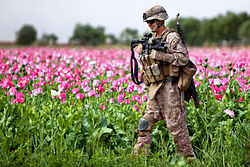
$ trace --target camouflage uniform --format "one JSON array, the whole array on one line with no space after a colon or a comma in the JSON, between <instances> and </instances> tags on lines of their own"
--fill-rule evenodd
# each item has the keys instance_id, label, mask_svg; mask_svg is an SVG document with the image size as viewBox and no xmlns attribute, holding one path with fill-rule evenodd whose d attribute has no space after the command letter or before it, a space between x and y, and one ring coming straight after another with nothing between
<instances>
[{"instance_id":1,"label":"camouflage uniform","mask_svg":"<svg viewBox=\"0 0 250 167\"><path fill-rule=\"evenodd\" d=\"M194 157L193 150L189 135L188 129L186 124L185 115L184 96L184 92L179 89L177 85L178 77L170 77L166 76L164 80L151 83L149 87L149 96L145 113L139 122L139 129L138 131L139 135L138 140L134 147L135 151L135 155L143 149L148 150L152 142L152 133L155 123L160 120L165 120L167 127L171 133L173 137L175 145L180 156L189 157ZM177 66L183 66L187 64L189 60L186 48L181 42L179 34L175 32L171 32L166 35L165 39L161 39L166 43L168 48L169 48L167 52L152 50L150 54L150 57L162 62L167 63L171 65ZM155 6L147 11L152 11L154 8L156 13L161 14L158 10L162 10L163 7L159 6ZM167 29L160 35L162 36L169 31ZM158 16L151 15L150 17L154 19ZM144 15L144 21L147 21L147 17ZM167 19L169 16L163 16Z\"/></svg>"}]
</instances>

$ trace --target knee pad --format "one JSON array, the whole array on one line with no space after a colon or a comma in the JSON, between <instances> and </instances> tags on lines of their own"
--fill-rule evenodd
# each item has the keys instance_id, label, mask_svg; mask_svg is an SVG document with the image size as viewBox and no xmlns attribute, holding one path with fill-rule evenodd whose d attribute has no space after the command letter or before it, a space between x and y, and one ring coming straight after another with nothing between
<instances>
[{"instance_id":1,"label":"knee pad","mask_svg":"<svg viewBox=\"0 0 250 167\"><path fill-rule=\"evenodd\" d=\"M146 129L148 126L148 120L146 120L143 116L139 121L138 130L142 131Z\"/></svg>"},{"instance_id":2,"label":"knee pad","mask_svg":"<svg viewBox=\"0 0 250 167\"><path fill-rule=\"evenodd\" d=\"M148 114L147 113L139 120L138 131L140 137L141 135L141 137L146 135L146 131L152 130L154 123L154 118Z\"/></svg>"}]
</instances>

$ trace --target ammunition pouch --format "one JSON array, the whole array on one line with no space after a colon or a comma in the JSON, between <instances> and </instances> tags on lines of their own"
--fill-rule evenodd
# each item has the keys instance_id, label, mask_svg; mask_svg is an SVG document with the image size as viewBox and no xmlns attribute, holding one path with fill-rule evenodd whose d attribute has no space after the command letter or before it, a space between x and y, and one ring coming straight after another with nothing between
<instances>
[{"instance_id":1,"label":"ammunition pouch","mask_svg":"<svg viewBox=\"0 0 250 167\"><path fill-rule=\"evenodd\" d=\"M196 72L197 69L195 65L192 61L189 60L188 64L185 66L181 67L180 74L178 82L178 86L180 89L180 90L184 91L188 89L190 85L190 83L193 77Z\"/></svg>"},{"instance_id":2,"label":"ammunition pouch","mask_svg":"<svg viewBox=\"0 0 250 167\"><path fill-rule=\"evenodd\" d=\"M178 77L179 75L179 67L171 64L163 63L159 61L156 61L156 63L146 66L143 67L142 78L143 81L147 86L151 84L149 83L159 82L157 81L162 81L167 77Z\"/></svg>"},{"instance_id":3,"label":"ammunition pouch","mask_svg":"<svg viewBox=\"0 0 250 167\"><path fill-rule=\"evenodd\" d=\"M157 81L154 76L153 74L150 66L148 66L144 68L145 74L147 75L147 79L148 78L150 83L155 82Z\"/></svg>"},{"instance_id":4,"label":"ammunition pouch","mask_svg":"<svg viewBox=\"0 0 250 167\"><path fill-rule=\"evenodd\" d=\"M177 77L179 76L179 67L171 64L164 63L162 66L162 69L164 76Z\"/></svg>"},{"instance_id":5,"label":"ammunition pouch","mask_svg":"<svg viewBox=\"0 0 250 167\"><path fill-rule=\"evenodd\" d=\"M162 69L161 69L159 64L155 64L151 65L151 67L152 73L156 81L160 81L164 79L164 75Z\"/></svg>"},{"instance_id":6,"label":"ammunition pouch","mask_svg":"<svg viewBox=\"0 0 250 167\"><path fill-rule=\"evenodd\" d=\"M141 74L141 79L146 86L149 86L150 85L150 81L147 77L145 73L145 72L144 70Z\"/></svg>"}]
</instances>

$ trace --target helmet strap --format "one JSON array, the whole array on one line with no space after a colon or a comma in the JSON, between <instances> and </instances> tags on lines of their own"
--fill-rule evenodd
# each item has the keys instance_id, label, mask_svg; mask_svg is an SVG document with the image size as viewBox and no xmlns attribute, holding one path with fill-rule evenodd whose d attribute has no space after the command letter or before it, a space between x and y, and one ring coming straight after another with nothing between
<instances>
[{"instance_id":1,"label":"helmet strap","mask_svg":"<svg viewBox=\"0 0 250 167\"><path fill-rule=\"evenodd\" d=\"M161 22L157 20L156 22L158 27L158 29L165 24L163 23L159 23Z\"/></svg>"}]
</instances>

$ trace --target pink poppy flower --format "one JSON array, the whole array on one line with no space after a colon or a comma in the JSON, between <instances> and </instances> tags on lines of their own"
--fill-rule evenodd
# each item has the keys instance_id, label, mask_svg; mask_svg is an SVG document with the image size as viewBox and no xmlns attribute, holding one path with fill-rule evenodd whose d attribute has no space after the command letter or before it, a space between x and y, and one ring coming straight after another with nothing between
<instances>
[{"instance_id":1,"label":"pink poppy flower","mask_svg":"<svg viewBox=\"0 0 250 167\"><path fill-rule=\"evenodd\" d=\"M18 100L17 100L19 104L24 102L24 101L23 97L18 97Z\"/></svg>"},{"instance_id":2,"label":"pink poppy flower","mask_svg":"<svg viewBox=\"0 0 250 167\"><path fill-rule=\"evenodd\" d=\"M86 95L87 97L91 97L95 95L95 91L94 90L90 90Z\"/></svg>"},{"instance_id":3,"label":"pink poppy flower","mask_svg":"<svg viewBox=\"0 0 250 167\"><path fill-rule=\"evenodd\" d=\"M77 94L79 92L79 88L75 88L71 90L72 94Z\"/></svg>"},{"instance_id":4,"label":"pink poppy flower","mask_svg":"<svg viewBox=\"0 0 250 167\"><path fill-rule=\"evenodd\" d=\"M232 119L234 116L234 112L228 109L224 110L224 112L230 116Z\"/></svg>"},{"instance_id":5,"label":"pink poppy flower","mask_svg":"<svg viewBox=\"0 0 250 167\"><path fill-rule=\"evenodd\" d=\"M32 90L32 94L35 96L39 96L37 95L39 94L37 89L33 89L35 90Z\"/></svg>"},{"instance_id":6,"label":"pink poppy flower","mask_svg":"<svg viewBox=\"0 0 250 167\"><path fill-rule=\"evenodd\" d=\"M46 81L42 81L40 82L41 86L45 86L46 85Z\"/></svg>"},{"instance_id":7,"label":"pink poppy flower","mask_svg":"<svg viewBox=\"0 0 250 167\"><path fill-rule=\"evenodd\" d=\"M238 98L237 101L238 102L242 102L243 100L241 95L239 100Z\"/></svg>"},{"instance_id":8,"label":"pink poppy flower","mask_svg":"<svg viewBox=\"0 0 250 167\"><path fill-rule=\"evenodd\" d=\"M92 89L88 86L87 86L83 89L84 92L88 92Z\"/></svg>"},{"instance_id":9,"label":"pink poppy flower","mask_svg":"<svg viewBox=\"0 0 250 167\"><path fill-rule=\"evenodd\" d=\"M80 99L84 98L84 94L80 93L77 93L76 95L76 99Z\"/></svg>"},{"instance_id":10,"label":"pink poppy flower","mask_svg":"<svg viewBox=\"0 0 250 167\"><path fill-rule=\"evenodd\" d=\"M57 97L60 99L62 99L66 98L66 93L59 93L61 94Z\"/></svg>"},{"instance_id":11,"label":"pink poppy flower","mask_svg":"<svg viewBox=\"0 0 250 167\"><path fill-rule=\"evenodd\" d=\"M2 89L11 88L13 85L11 81L8 81L10 80L6 78L2 78L0 84L0 85Z\"/></svg>"},{"instance_id":12,"label":"pink poppy flower","mask_svg":"<svg viewBox=\"0 0 250 167\"><path fill-rule=\"evenodd\" d=\"M214 85L220 85L221 84L221 80L219 79L214 79L213 81Z\"/></svg>"},{"instance_id":13,"label":"pink poppy flower","mask_svg":"<svg viewBox=\"0 0 250 167\"><path fill-rule=\"evenodd\" d=\"M15 87L11 87L9 91L9 95L12 96L16 96L17 92L16 88Z\"/></svg>"},{"instance_id":14,"label":"pink poppy flower","mask_svg":"<svg viewBox=\"0 0 250 167\"><path fill-rule=\"evenodd\" d=\"M11 103L14 104L16 101L16 99L11 99Z\"/></svg>"},{"instance_id":15,"label":"pink poppy flower","mask_svg":"<svg viewBox=\"0 0 250 167\"><path fill-rule=\"evenodd\" d=\"M132 86L128 86L125 91L128 92L134 92L134 88Z\"/></svg>"},{"instance_id":16,"label":"pink poppy flower","mask_svg":"<svg viewBox=\"0 0 250 167\"><path fill-rule=\"evenodd\" d=\"M216 99L218 100L222 100L222 98L223 96L219 94L220 95L216 95Z\"/></svg>"},{"instance_id":17,"label":"pink poppy flower","mask_svg":"<svg viewBox=\"0 0 250 167\"><path fill-rule=\"evenodd\" d=\"M142 93L146 92L144 88L137 88L137 90L139 94L144 94Z\"/></svg>"},{"instance_id":18,"label":"pink poppy flower","mask_svg":"<svg viewBox=\"0 0 250 167\"><path fill-rule=\"evenodd\" d=\"M61 101L62 104L64 104L66 100L64 97Z\"/></svg>"},{"instance_id":19,"label":"pink poppy flower","mask_svg":"<svg viewBox=\"0 0 250 167\"><path fill-rule=\"evenodd\" d=\"M104 105L102 105L101 108L101 110L105 110L103 109L108 108Z\"/></svg>"},{"instance_id":20,"label":"pink poppy flower","mask_svg":"<svg viewBox=\"0 0 250 167\"><path fill-rule=\"evenodd\" d=\"M118 90L120 93L123 92L124 88L120 86L119 85Z\"/></svg>"},{"instance_id":21,"label":"pink poppy flower","mask_svg":"<svg viewBox=\"0 0 250 167\"><path fill-rule=\"evenodd\" d=\"M64 82L63 81L63 77L61 76L59 76L55 78L55 82L60 83Z\"/></svg>"},{"instance_id":22,"label":"pink poppy flower","mask_svg":"<svg viewBox=\"0 0 250 167\"><path fill-rule=\"evenodd\" d=\"M222 83L224 85L230 84L229 83L229 78L223 78Z\"/></svg>"},{"instance_id":23,"label":"pink poppy flower","mask_svg":"<svg viewBox=\"0 0 250 167\"><path fill-rule=\"evenodd\" d=\"M141 95L141 101L146 102L148 98L148 96L147 95L143 95L142 97Z\"/></svg>"},{"instance_id":24,"label":"pink poppy flower","mask_svg":"<svg viewBox=\"0 0 250 167\"><path fill-rule=\"evenodd\" d=\"M137 102L140 106L141 105L141 101L139 100L137 100Z\"/></svg>"},{"instance_id":25,"label":"pink poppy flower","mask_svg":"<svg viewBox=\"0 0 250 167\"><path fill-rule=\"evenodd\" d=\"M67 90L71 88L71 85L66 81L61 84L63 89L67 91Z\"/></svg>"},{"instance_id":26,"label":"pink poppy flower","mask_svg":"<svg viewBox=\"0 0 250 167\"><path fill-rule=\"evenodd\" d=\"M83 80L80 85L81 85L82 88L88 85L89 83L89 81L87 80Z\"/></svg>"},{"instance_id":27,"label":"pink poppy flower","mask_svg":"<svg viewBox=\"0 0 250 167\"><path fill-rule=\"evenodd\" d=\"M219 87L220 92L224 92L226 90L227 86L225 85L223 85Z\"/></svg>"},{"instance_id":28,"label":"pink poppy flower","mask_svg":"<svg viewBox=\"0 0 250 167\"><path fill-rule=\"evenodd\" d=\"M125 99L124 102L125 104L129 104L130 103L130 99Z\"/></svg>"},{"instance_id":29,"label":"pink poppy flower","mask_svg":"<svg viewBox=\"0 0 250 167\"><path fill-rule=\"evenodd\" d=\"M22 92L18 92L18 99L19 97L22 98L24 97L24 95Z\"/></svg>"},{"instance_id":30,"label":"pink poppy flower","mask_svg":"<svg viewBox=\"0 0 250 167\"><path fill-rule=\"evenodd\" d=\"M107 71L106 74L108 78L112 77L113 73L112 71Z\"/></svg>"},{"instance_id":31,"label":"pink poppy flower","mask_svg":"<svg viewBox=\"0 0 250 167\"><path fill-rule=\"evenodd\" d=\"M119 97L118 96L117 101L120 105L121 104L123 103L123 99Z\"/></svg>"},{"instance_id":32,"label":"pink poppy flower","mask_svg":"<svg viewBox=\"0 0 250 167\"><path fill-rule=\"evenodd\" d=\"M110 98L109 101L112 105L114 103L114 99L112 98Z\"/></svg>"},{"instance_id":33,"label":"pink poppy flower","mask_svg":"<svg viewBox=\"0 0 250 167\"><path fill-rule=\"evenodd\" d=\"M43 88L39 87L38 89L37 87L37 90L39 94L43 93Z\"/></svg>"},{"instance_id":34,"label":"pink poppy flower","mask_svg":"<svg viewBox=\"0 0 250 167\"><path fill-rule=\"evenodd\" d=\"M18 80L18 75L13 75L12 78L14 80Z\"/></svg>"},{"instance_id":35,"label":"pink poppy flower","mask_svg":"<svg viewBox=\"0 0 250 167\"><path fill-rule=\"evenodd\" d=\"M94 80L93 83L93 87L97 87L99 84L99 80Z\"/></svg>"},{"instance_id":36,"label":"pink poppy flower","mask_svg":"<svg viewBox=\"0 0 250 167\"><path fill-rule=\"evenodd\" d=\"M100 86L99 84L98 89L100 93L101 93L105 92L105 88Z\"/></svg>"},{"instance_id":37,"label":"pink poppy flower","mask_svg":"<svg viewBox=\"0 0 250 167\"><path fill-rule=\"evenodd\" d=\"M132 98L133 101L139 100L140 98L140 96L138 95L134 95Z\"/></svg>"},{"instance_id":38,"label":"pink poppy flower","mask_svg":"<svg viewBox=\"0 0 250 167\"><path fill-rule=\"evenodd\" d=\"M121 99L125 98L126 94L125 93L121 93L120 95L119 93L119 98L123 98Z\"/></svg>"},{"instance_id":39,"label":"pink poppy flower","mask_svg":"<svg viewBox=\"0 0 250 167\"><path fill-rule=\"evenodd\" d=\"M201 81L200 83L199 81L195 83L196 87L200 87L201 85Z\"/></svg>"},{"instance_id":40,"label":"pink poppy flower","mask_svg":"<svg viewBox=\"0 0 250 167\"><path fill-rule=\"evenodd\" d=\"M139 109L137 104L133 105L133 108L137 109L136 110L136 111L140 111L140 109Z\"/></svg>"}]
</instances>

